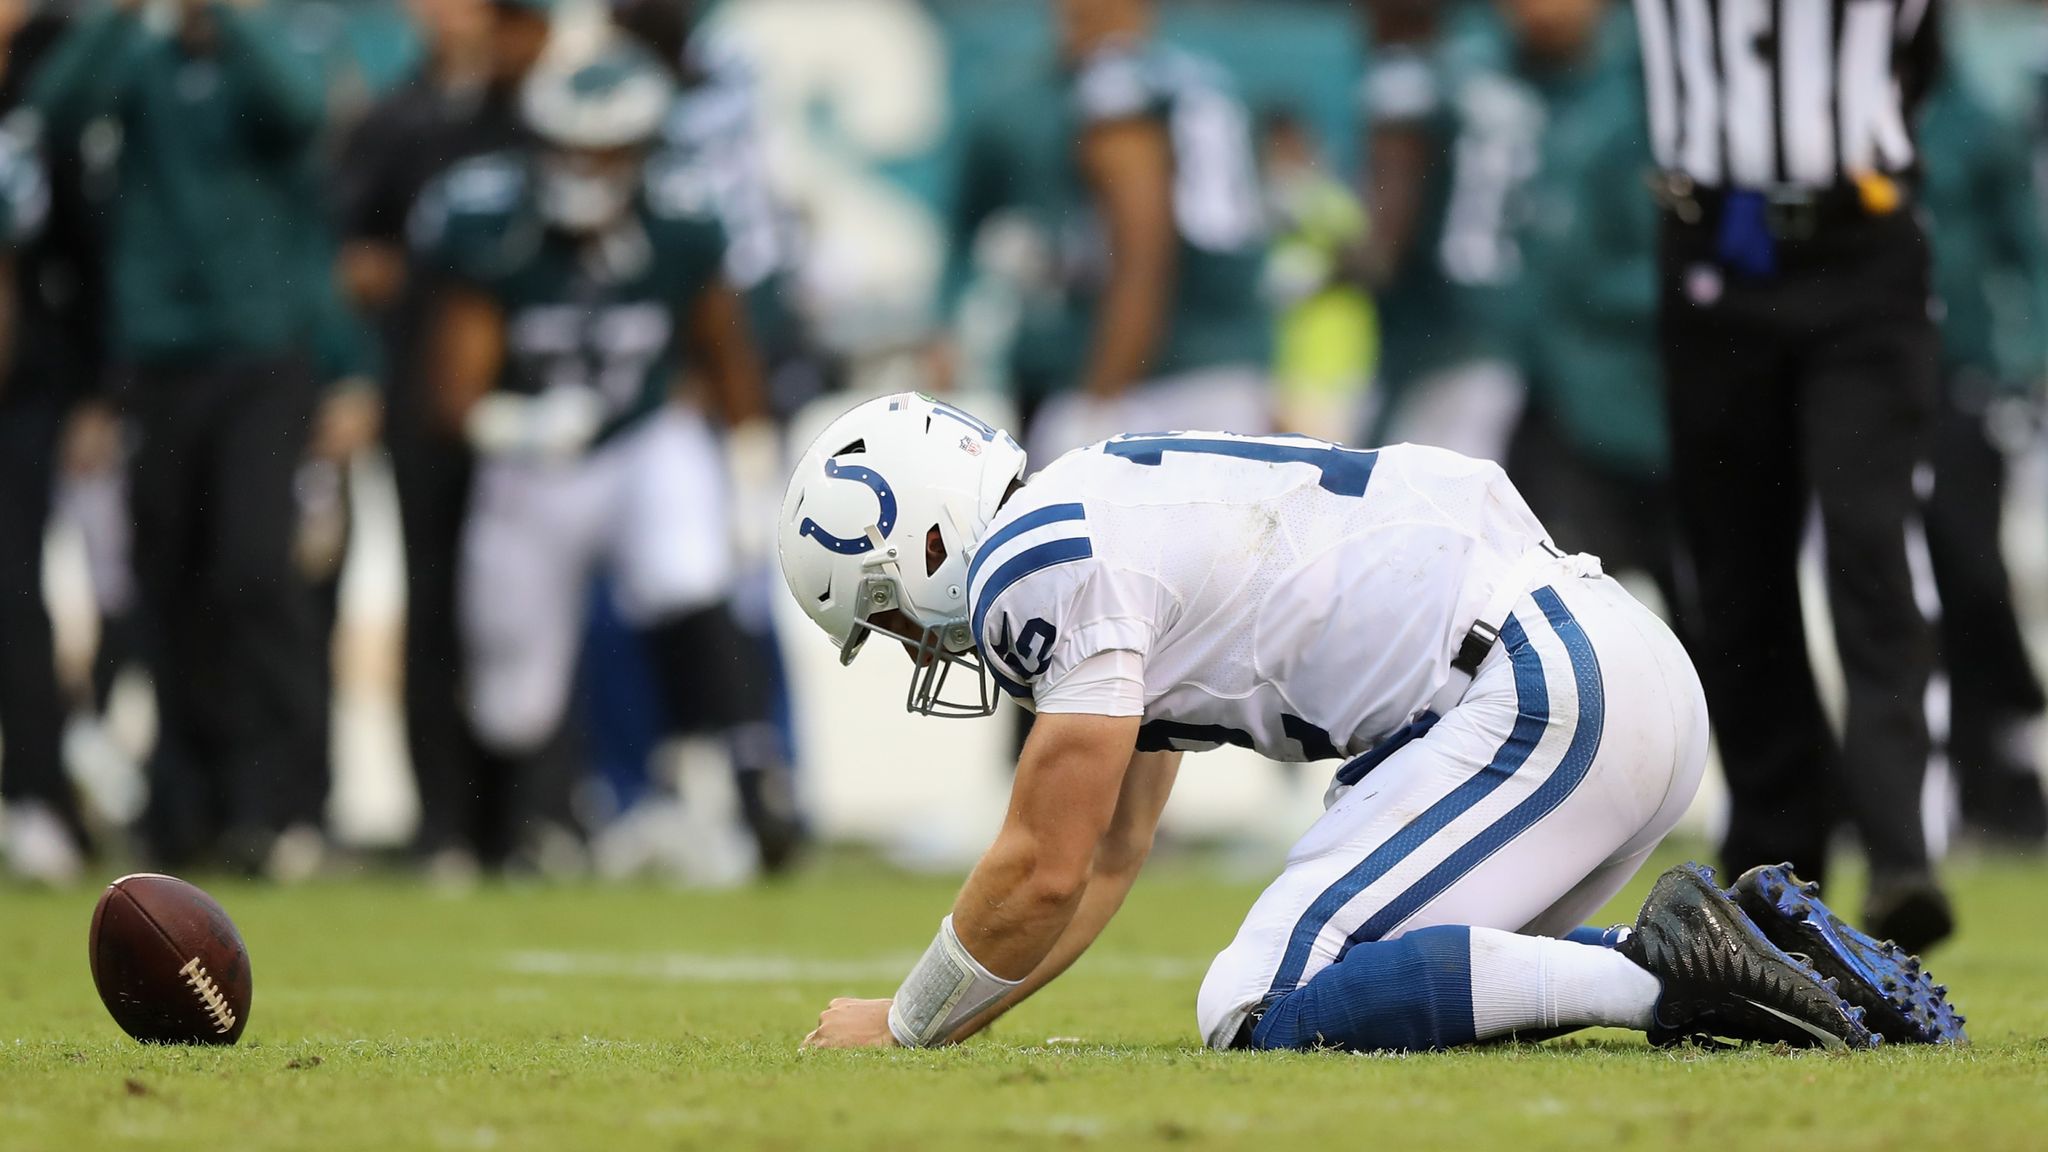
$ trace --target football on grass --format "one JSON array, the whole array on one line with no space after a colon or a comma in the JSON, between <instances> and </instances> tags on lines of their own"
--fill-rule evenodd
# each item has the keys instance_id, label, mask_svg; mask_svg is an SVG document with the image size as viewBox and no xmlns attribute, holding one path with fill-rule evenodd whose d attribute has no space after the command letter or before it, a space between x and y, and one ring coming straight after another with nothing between
<instances>
[{"instance_id":1,"label":"football on grass","mask_svg":"<svg viewBox=\"0 0 2048 1152\"><path fill-rule=\"evenodd\" d=\"M103 892L93 915L89 943L92 972L99 995L118 1025L136 1040L148 1043L232 1045L246 1027L251 1003L252 983L249 956L239 933L219 904L202 890L177 878L156 874L135 874L118 879Z\"/></svg>"}]
</instances>

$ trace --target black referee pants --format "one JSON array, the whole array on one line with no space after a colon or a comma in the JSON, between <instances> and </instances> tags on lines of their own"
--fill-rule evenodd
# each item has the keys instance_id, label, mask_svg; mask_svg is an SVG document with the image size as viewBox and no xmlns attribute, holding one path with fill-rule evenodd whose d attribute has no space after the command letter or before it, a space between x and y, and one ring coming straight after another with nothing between
<instances>
[{"instance_id":1,"label":"black referee pants","mask_svg":"<svg viewBox=\"0 0 2048 1152\"><path fill-rule=\"evenodd\" d=\"M135 557L149 660L159 705L159 739L149 767L151 794L147 825L152 848L167 865L187 864L218 847L217 861L254 869L291 812L310 772L318 772L325 700L319 662L326 659L312 590L291 562L298 511L293 484L308 441L316 388L307 366L295 357L255 357L134 370L128 401L139 437L130 472Z\"/></svg>"},{"instance_id":2,"label":"black referee pants","mask_svg":"<svg viewBox=\"0 0 2048 1152\"><path fill-rule=\"evenodd\" d=\"M43 543L49 516L61 412L56 397L32 394L0 400L0 737L4 737L4 755L0 755L0 799L43 802L77 831L79 827L74 802L61 760L62 707L54 663L52 630L42 590Z\"/></svg>"},{"instance_id":3,"label":"black referee pants","mask_svg":"<svg viewBox=\"0 0 2048 1152\"><path fill-rule=\"evenodd\" d=\"M1846 812L1880 875L1927 869L1920 790L1929 753L1924 697L1935 654L1931 629L1916 600L1907 554L1907 524L1917 511L1913 473L1928 458L1937 399L1937 332L1929 316L1928 250L1915 219L1902 211L1889 217L1828 220L1812 240L1780 243L1778 273L1766 280L1745 280L1716 266L1713 227L1664 222L1660 303L1677 511L1693 581L1688 634L1712 713L1733 802L1723 861L1732 871L1788 859L1808 878L1821 878L1830 831ZM1846 729L1839 745L1831 738L1815 687L1803 629L1796 566L1804 525L1815 501L1821 514L1828 600L1847 689Z\"/></svg>"}]
</instances>

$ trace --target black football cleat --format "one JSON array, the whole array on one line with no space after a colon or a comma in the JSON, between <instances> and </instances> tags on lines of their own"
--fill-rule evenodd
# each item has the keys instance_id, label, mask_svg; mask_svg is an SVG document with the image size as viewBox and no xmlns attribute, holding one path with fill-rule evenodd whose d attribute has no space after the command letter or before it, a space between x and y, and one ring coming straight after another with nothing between
<instances>
[{"instance_id":1,"label":"black football cleat","mask_svg":"<svg viewBox=\"0 0 2048 1152\"><path fill-rule=\"evenodd\" d=\"M1660 875L1637 919L1635 930L1617 950L1661 980L1662 988L1648 1037L1657 1046L1711 1038L1812 1047L1859 1049L1874 1047L1882 1039L1864 1025L1862 1010L1845 1002L1818 974L1777 947L1714 882L1711 870L1692 862Z\"/></svg>"},{"instance_id":2,"label":"black football cleat","mask_svg":"<svg viewBox=\"0 0 2048 1152\"><path fill-rule=\"evenodd\" d=\"M1731 895L1777 946L1789 954L1807 958L1817 973L1836 982L1842 998L1865 1011L1867 1023L1890 1042L1967 1044L1963 1017L1947 1000L1945 987L1934 983L1917 958L1888 940L1881 941L1845 922L1818 898L1818 885L1800 882L1788 864L1752 868L1737 880Z\"/></svg>"}]
</instances>

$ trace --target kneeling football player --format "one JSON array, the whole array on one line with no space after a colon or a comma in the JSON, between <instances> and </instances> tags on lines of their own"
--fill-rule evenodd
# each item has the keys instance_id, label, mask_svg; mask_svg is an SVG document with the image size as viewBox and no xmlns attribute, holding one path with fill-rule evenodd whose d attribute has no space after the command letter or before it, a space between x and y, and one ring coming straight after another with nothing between
<instances>
[{"instance_id":1,"label":"kneeling football player","mask_svg":"<svg viewBox=\"0 0 2048 1152\"><path fill-rule=\"evenodd\" d=\"M834 422L797 466L780 523L783 570L796 599L851 661L872 634L901 642L914 659L908 706L926 714L988 714L996 687L1036 712L1002 829L893 1000L834 1000L807 1041L813 1046L936 1045L968 1036L1071 966L1120 907L1146 857L1182 752L1230 742L1290 761L1342 758L1326 807L1210 969L1196 1000L1200 1034L1211 1047L1425 1049L1592 1026L1632 1027L1661 1042L1699 1035L1836 1047L1961 1038L1960 1021L1908 958L1856 934L1780 870L1758 870L1726 893L1697 865L1661 876L1634 926L1600 932L1580 925L1629 880L1692 801L1707 756L1707 716L1696 674L1674 635L1587 557L1558 550L1497 465L1415 445L1361 452L1310 439L1199 433L1123 436L1061 456L1024 483L1026 458L1010 436L945 403L905 394L868 402Z\"/></svg>"},{"instance_id":2,"label":"kneeling football player","mask_svg":"<svg viewBox=\"0 0 2048 1152\"><path fill-rule=\"evenodd\" d=\"M672 723L703 723L729 735L745 811L767 868L786 864L800 837L784 766L758 734L769 714L767 671L728 610L736 569L722 448L700 408L677 397L685 373L703 379L731 437L764 435L765 404L738 297L721 272L727 247L703 176L655 149L675 91L660 64L630 45L616 42L587 60L544 67L526 81L522 110L535 145L458 164L425 193L413 221L414 244L447 281L429 345L446 416L479 453L459 576L469 709L480 741L513 778L513 820L523 831L568 825L568 770L564 720L595 567L608 566L622 614L642 632Z\"/></svg>"}]
</instances>

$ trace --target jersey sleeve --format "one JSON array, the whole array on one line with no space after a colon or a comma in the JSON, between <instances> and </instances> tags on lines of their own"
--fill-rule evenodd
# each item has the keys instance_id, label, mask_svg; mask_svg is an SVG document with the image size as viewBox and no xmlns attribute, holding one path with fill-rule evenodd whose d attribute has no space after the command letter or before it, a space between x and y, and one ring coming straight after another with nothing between
<instances>
[{"instance_id":1,"label":"jersey sleeve","mask_svg":"<svg viewBox=\"0 0 2048 1152\"><path fill-rule=\"evenodd\" d=\"M1143 657L1129 649L1112 649L1089 656L1057 678L1048 675L1035 687L1035 711L1040 714L1078 714L1119 717L1143 716L1145 702Z\"/></svg>"},{"instance_id":2,"label":"jersey sleeve","mask_svg":"<svg viewBox=\"0 0 2048 1152\"><path fill-rule=\"evenodd\" d=\"M1072 94L1074 112L1082 126L1133 119L1164 116L1169 109L1170 95L1159 82L1157 71L1142 53L1120 48L1098 52L1082 64L1075 77Z\"/></svg>"},{"instance_id":3,"label":"jersey sleeve","mask_svg":"<svg viewBox=\"0 0 2048 1152\"><path fill-rule=\"evenodd\" d=\"M1045 504L999 522L974 557L969 574L970 621L978 650L1004 690L1014 697L1033 698L1059 684L1088 660L1104 652L1125 651L1146 658L1156 637L1154 597L1143 579L1117 570L1096 554L1081 503Z\"/></svg>"},{"instance_id":4,"label":"jersey sleeve","mask_svg":"<svg viewBox=\"0 0 2048 1152\"><path fill-rule=\"evenodd\" d=\"M650 160L645 178L644 196L650 239L655 246L672 294L685 301L718 278L726 263L729 241L706 173L679 155L665 154Z\"/></svg>"},{"instance_id":5,"label":"jersey sleeve","mask_svg":"<svg viewBox=\"0 0 2048 1152\"><path fill-rule=\"evenodd\" d=\"M50 193L43 167L34 149L12 132L0 130L0 246L11 248L31 240L40 231L48 213Z\"/></svg>"},{"instance_id":6,"label":"jersey sleeve","mask_svg":"<svg viewBox=\"0 0 2048 1152\"><path fill-rule=\"evenodd\" d=\"M528 189L525 170L509 158L489 157L460 164L428 185L415 205L408 223L408 242L417 259L435 274L488 289L506 273L511 234Z\"/></svg>"}]
</instances>

